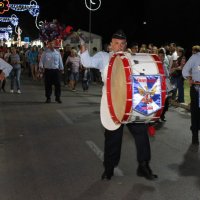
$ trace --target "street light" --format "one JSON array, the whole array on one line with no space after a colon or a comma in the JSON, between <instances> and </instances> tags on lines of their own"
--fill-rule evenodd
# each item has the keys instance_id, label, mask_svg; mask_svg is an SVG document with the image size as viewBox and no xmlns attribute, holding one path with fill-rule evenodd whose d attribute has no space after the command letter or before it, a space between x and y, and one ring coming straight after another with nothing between
<instances>
[{"instance_id":1,"label":"street light","mask_svg":"<svg viewBox=\"0 0 200 200\"><path fill-rule=\"evenodd\" d=\"M91 40L91 27L92 21L91 23L92 19L92 11L95 11L99 9L101 5L101 0L98 0L98 4L94 2L92 1L94 0L89 0L89 4L88 5L88 0L85 0L85 5L86 7L89 11L89 50L90 52Z\"/></svg>"}]
</instances>

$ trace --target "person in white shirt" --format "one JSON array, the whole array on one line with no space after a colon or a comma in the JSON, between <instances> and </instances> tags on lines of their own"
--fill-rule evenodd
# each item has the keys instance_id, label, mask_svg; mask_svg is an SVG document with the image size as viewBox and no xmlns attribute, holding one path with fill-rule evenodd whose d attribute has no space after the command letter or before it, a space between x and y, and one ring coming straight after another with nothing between
<instances>
[{"instance_id":1,"label":"person in white shirt","mask_svg":"<svg viewBox=\"0 0 200 200\"><path fill-rule=\"evenodd\" d=\"M51 103L52 87L54 84L54 88L55 100L57 103L62 103L61 98L60 100L61 94L61 82L60 77L64 70L63 63L61 55L59 51L55 49L55 41L53 40L48 42L48 48L42 53L39 64L40 71L43 71L44 73L45 87L45 93L46 99L45 103Z\"/></svg>"},{"instance_id":2,"label":"person in white shirt","mask_svg":"<svg viewBox=\"0 0 200 200\"><path fill-rule=\"evenodd\" d=\"M195 53L191 56L184 66L182 72L182 74L184 78L189 80L190 88L190 94L191 102L190 106L191 114L191 125L190 129L192 133L192 144L195 145L199 145L199 139L200 121L200 49L197 48Z\"/></svg>"},{"instance_id":3,"label":"person in white shirt","mask_svg":"<svg viewBox=\"0 0 200 200\"><path fill-rule=\"evenodd\" d=\"M104 96L106 91L105 89L107 82L106 83L107 71L108 67L110 58L114 53L121 51L125 51L127 44L126 37L123 31L120 30L113 34L111 41L111 47L112 51L110 53L101 51L97 53L93 56L90 56L88 51L85 45L81 45L80 49L81 51L81 61L84 67L92 68L96 68L100 70L102 77L102 81L104 82L103 91ZM151 157L150 143L149 140L147 124L131 122L126 124L130 132L133 136L135 140L137 155L138 166L137 171L137 175L144 177L149 180L153 180L157 178L157 175L153 174L149 164ZM102 179L110 180L114 173L114 169L118 164L120 160L121 149L123 132L124 125L122 124L115 130L109 130L105 128L105 132L104 155L104 162L103 162L105 170L102 175ZM101 110L101 118L103 114Z\"/></svg>"}]
</instances>

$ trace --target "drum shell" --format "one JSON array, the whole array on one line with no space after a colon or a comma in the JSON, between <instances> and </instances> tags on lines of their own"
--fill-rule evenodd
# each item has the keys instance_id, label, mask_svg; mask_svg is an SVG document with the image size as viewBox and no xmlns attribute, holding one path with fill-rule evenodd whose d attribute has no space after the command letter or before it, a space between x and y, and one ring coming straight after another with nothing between
<instances>
[{"instance_id":1,"label":"drum shell","mask_svg":"<svg viewBox=\"0 0 200 200\"><path fill-rule=\"evenodd\" d=\"M117 53L119 54L114 54L110 61L108 69L107 80L107 97L108 105L111 117L116 124L122 123L137 122L151 122L155 121L159 119L163 108L166 96L166 81L162 64L157 55L145 54L142 53L138 54L132 55L128 53ZM160 76L161 88L161 104L160 109L153 113L148 115L144 115L144 114L139 112L132 107L133 102L134 98L132 94L133 90L132 91L131 75L137 76L150 75L156 75ZM114 66L116 59L121 60L123 64L120 64L120 67L124 69L124 73L120 73L124 76L122 82L127 81L124 85L125 94L121 88L123 94L118 96L112 94L113 87L116 90L113 85L112 78L113 80L115 70L112 70L117 66ZM123 114L119 113L118 104L116 109L115 103L113 103L116 99L125 98L126 100L122 102L126 105L122 105ZM120 81L116 84L120 85Z\"/></svg>"}]
</instances>

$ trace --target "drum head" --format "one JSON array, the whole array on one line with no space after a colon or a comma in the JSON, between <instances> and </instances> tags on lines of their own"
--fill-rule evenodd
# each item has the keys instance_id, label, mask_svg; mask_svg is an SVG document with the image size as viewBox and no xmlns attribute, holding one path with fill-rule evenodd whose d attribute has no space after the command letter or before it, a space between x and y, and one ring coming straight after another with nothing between
<instances>
[{"instance_id":1,"label":"drum head","mask_svg":"<svg viewBox=\"0 0 200 200\"><path fill-rule=\"evenodd\" d=\"M103 92L102 98L101 99L100 114L101 122L104 127L109 130L115 130L119 128L121 124L118 124L114 123L113 119L111 117L108 106L106 92Z\"/></svg>"},{"instance_id":2,"label":"drum head","mask_svg":"<svg viewBox=\"0 0 200 200\"><path fill-rule=\"evenodd\" d=\"M131 70L130 66L129 61L125 55L126 54L120 53L119 54L115 54L111 59L109 65L107 79L107 97L108 105L111 117L116 124L126 122L129 117L129 114L132 108L132 99L131 101L132 96L131 79L130 81L131 75Z\"/></svg>"},{"instance_id":3,"label":"drum head","mask_svg":"<svg viewBox=\"0 0 200 200\"><path fill-rule=\"evenodd\" d=\"M111 96L113 108L116 116L119 121L122 121L123 118L125 113L126 99L127 90L126 85L126 79L125 75L124 66L120 56L117 56L114 61L112 68L111 81Z\"/></svg>"}]
</instances>

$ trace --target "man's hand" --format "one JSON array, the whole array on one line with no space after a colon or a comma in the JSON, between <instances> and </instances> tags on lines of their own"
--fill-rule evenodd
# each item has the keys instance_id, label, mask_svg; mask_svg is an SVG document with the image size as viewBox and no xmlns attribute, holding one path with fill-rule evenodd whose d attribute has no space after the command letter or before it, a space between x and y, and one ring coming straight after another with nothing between
<instances>
[{"instance_id":1,"label":"man's hand","mask_svg":"<svg viewBox=\"0 0 200 200\"><path fill-rule=\"evenodd\" d=\"M5 75L4 72L1 72L0 75L0 80L4 80L5 79Z\"/></svg>"}]
</instances>

